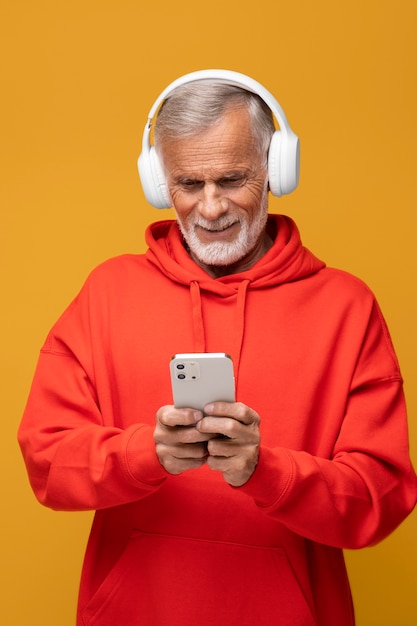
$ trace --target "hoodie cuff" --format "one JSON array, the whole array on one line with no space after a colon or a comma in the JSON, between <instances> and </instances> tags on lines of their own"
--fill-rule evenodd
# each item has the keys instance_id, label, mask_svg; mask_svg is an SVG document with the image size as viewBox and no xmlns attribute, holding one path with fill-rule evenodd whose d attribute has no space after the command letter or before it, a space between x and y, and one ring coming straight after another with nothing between
<instances>
[{"instance_id":1,"label":"hoodie cuff","mask_svg":"<svg viewBox=\"0 0 417 626\"><path fill-rule=\"evenodd\" d=\"M160 463L156 453L155 443L153 437L153 430L149 426L141 425L135 429L127 441L125 455L125 468L127 472L136 482L147 485L159 486L169 475Z\"/></svg>"},{"instance_id":2,"label":"hoodie cuff","mask_svg":"<svg viewBox=\"0 0 417 626\"><path fill-rule=\"evenodd\" d=\"M284 498L292 481L294 473L294 464L292 458L286 449L282 448L275 448L273 449L261 447L257 466L254 472L248 481L243 485L237 488L248 496L252 497L257 505L262 508L272 508L276 506L278 502Z\"/></svg>"}]
</instances>

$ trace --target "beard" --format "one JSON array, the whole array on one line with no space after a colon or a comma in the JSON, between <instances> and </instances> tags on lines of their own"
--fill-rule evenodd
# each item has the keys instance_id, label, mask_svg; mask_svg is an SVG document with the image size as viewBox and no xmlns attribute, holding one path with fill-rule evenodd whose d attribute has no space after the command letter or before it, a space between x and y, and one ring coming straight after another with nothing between
<instances>
[{"instance_id":1,"label":"beard","mask_svg":"<svg viewBox=\"0 0 417 626\"><path fill-rule=\"evenodd\" d=\"M231 211L214 221L208 220L200 216L184 223L177 217L178 224L184 239L191 253L202 263L209 266L226 266L234 264L240 261L254 249L262 237L265 230L268 217L267 203L263 201L261 209L257 211L252 221L238 212ZM211 231L221 231L237 223L239 224L239 231L237 237L232 241L216 241L209 243L202 243L198 236L197 231L199 227Z\"/></svg>"}]
</instances>

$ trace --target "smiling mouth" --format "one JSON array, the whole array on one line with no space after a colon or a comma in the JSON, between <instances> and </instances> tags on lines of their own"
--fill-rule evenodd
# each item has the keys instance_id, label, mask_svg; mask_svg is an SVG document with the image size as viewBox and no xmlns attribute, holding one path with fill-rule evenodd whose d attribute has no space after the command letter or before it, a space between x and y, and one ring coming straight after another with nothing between
<instances>
[{"instance_id":1,"label":"smiling mouth","mask_svg":"<svg viewBox=\"0 0 417 626\"><path fill-rule=\"evenodd\" d=\"M221 233L226 231L234 225L233 224L217 229L203 229L206 230L208 232L216 234L217 233Z\"/></svg>"},{"instance_id":2,"label":"smiling mouth","mask_svg":"<svg viewBox=\"0 0 417 626\"><path fill-rule=\"evenodd\" d=\"M195 226L200 229L207 233L214 234L220 234L225 232L229 230L235 225L239 222L236 221L229 224L226 224L216 228L209 228L199 224Z\"/></svg>"}]
</instances>

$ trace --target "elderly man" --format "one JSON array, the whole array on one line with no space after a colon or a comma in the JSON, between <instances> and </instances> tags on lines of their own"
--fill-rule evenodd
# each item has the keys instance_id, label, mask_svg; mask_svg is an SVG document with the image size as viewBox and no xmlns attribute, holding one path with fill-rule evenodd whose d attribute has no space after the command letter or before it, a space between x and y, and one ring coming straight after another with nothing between
<instances>
[{"instance_id":1,"label":"elderly man","mask_svg":"<svg viewBox=\"0 0 417 626\"><path fill-rule=\"evenodd\" d=\"M82 575L77 622L79 626L220 624L300 626L353 626L354 620L342 549L363 547L382 540L399 525L416 504L416 477L410 462L401 374L384 320L371 292L359 279L327 267L302 245L296 225L289 217L268 214L268 191L278 195L294 190L298 180L298 142L277 102L260 84L240 74L220 70L198 72L181 78L165 90L153 107L145 131L139 169L146 196L156 207L174 206L177 221L158 221L147 229L148 251L143 255L126 255L106 262L92 272L82 290L50 332L43 346L19 436L33 489L42 504L61 510L96 510ZM203 410L173 407L168 366L173 353L225 352L233 356L237 402L210 402ZM158 108L154 147L149 142L152 119ZM272 112L281 127L276 131Z\"/></svg>"}]
</instances>

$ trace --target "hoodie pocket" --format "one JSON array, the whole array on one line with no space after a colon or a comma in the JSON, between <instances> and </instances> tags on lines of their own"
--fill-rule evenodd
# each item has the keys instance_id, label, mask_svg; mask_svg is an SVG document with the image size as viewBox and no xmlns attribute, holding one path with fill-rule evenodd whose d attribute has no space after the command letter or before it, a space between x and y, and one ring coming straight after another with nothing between
<instances>
[{"instance_id":1,"label":"hoodie pocket","mask_svg":"<svg viewBox=\"0 0 417 626\"><path fill-rule=\"evenodd\" d=\"M245 626L275 625L284 626L315 626L316 622L295 576L284 549L254 546L135 532L122 555L82 613L84 626L212 626L234 625Z\"/></svg>"}]
</instances>

